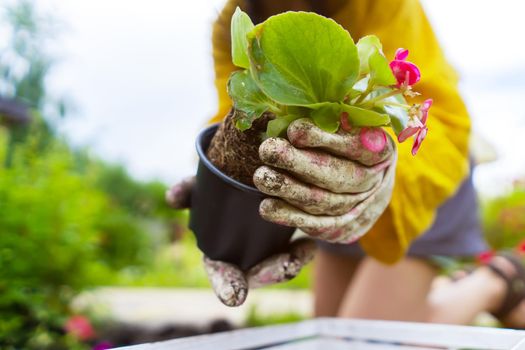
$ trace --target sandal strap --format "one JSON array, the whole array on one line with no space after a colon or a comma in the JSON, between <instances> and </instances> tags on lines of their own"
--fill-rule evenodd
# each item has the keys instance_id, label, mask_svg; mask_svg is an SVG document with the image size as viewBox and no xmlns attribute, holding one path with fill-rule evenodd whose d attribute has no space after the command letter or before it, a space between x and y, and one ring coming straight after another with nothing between
<instances>
[{"instance_id":1,"label":"sandal strap","mask_svg":"<svg viewBox=\"0 0 525 350\"><path fill-rule=\"evenodd\" d=\"M522 262L519 259L512 255L507 253L502 253L497 255L500 256L512 263L516 270L516 274L509 276L499 267L492 262L487 265L493 272L504 280L507 286L506 294L501 306L497 311L492 313L497 319L501 320L507 317L512 310L516 308L525 298L525 269Z\"/></svg>"}]
</instances>

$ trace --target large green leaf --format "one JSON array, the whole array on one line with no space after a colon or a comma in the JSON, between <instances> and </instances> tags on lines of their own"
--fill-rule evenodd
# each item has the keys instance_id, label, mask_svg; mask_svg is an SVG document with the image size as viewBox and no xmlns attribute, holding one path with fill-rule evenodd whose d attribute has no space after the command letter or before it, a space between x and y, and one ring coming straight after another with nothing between
<instances>
[{"instance_id":1,"label":"large green leaf","mask_svg":"<svg viewBox=\"0 0 525 350\"><path fill-rule=\"evenodd\" d=\"M375 85L387 86L396 84L396 80L393 74L388 62L386 58L380 51L376 49L372 53L369 58L370 76L370 81Z\"/></svg>"},{"instance_id":2,"label":"large green leaf","mask_svg":"<svg viewBox=\"0 0 525 350\"><path fill-rule=\"evenodd\" d=\"M408 112L405 108L400 107L396 106L384 106L383 109L386 113L390 115L391 121L391 125L396 135L400 135L398 134L407 127L409 119ZM393 96L386 99L386 101L397 102L397 103L406 104L406 100L401 96Z\"/></svg>"},{"instance_id":3,"label":"large green leaf","mask_svg":"<svg viewBox=\"0 0 525 350\"><path fill-rule=\"evenodd\" d=\"M298 115L286 115L278 117L269 121L267 127L266 133L268 137L277 137L283 135L287 129L290 123L295 120L302 117Z\"/></svg>"},{"instance_id":4,"label":"large green leaf","mask_svg":"<svg viewBox=\"0 0 525 350\"><path fill-rule=\"evenodd\" d=\"M370 35L362 38L358 41L357 46L360 63L360 77L370 73L370 82L375 85L379 85L388 86L396 83L395 78L389 66L388 61L382 52L382 45L378 37L374 35Z\"/></svg>"},{"instance_id":5,"label":"large green leaf","mask_svg":"<svg viewBox=\"0 0 525 350\"><path fill-rule=\"evenodd\" d=\"M340 104L342 112L347 112L350 125L355 126L367 126L371 127L378 126L384 126L390 124L390 119L389 115L371 110L365 109L350 105L344 104Z\"/></svg>"},{"instance_id":6,"label":"large green leaf","mask_svg":"<svg viewBox=\"0 0 525 350\"><path fill-rule=\"evenodd\" d=\"M259 88L247 70L233 72L228 83L228 93L233 101L235 109L242 112L236 120L236 126L241 130L245 130L250 128L253 121L259 117L270 108L275 107L275 105Z\"/></svg>"},{"instance_id":7,"label":"large green leaf","mask_svg":"<svg viewBox=\"0 0 525 350\"><path fill-rule=\"evenodd\" d=\"M325 131L333 133L339 129L340 121L341 108L341 104L337 103L326 103L322 106L311 111L310 116L311 118L318 127Z\"/></svg>"},{"instance_id":8,"label":"large green leaf","mask_svg":"<svg viewBox=\"0 0 525 350\"><path fill-rule=\"evenodd\" d=\"M265 94L280 104L306 106L321 102L333 102L342 101L357 79L359 71L359 61L356 47L349 33L334 21L313 13L297 12L287 12L269 18L260 26L255 27L248 37L249 53L252 73L258 84Z\"/></svg>"},{"instance_id":9,"label":"large green leaf","mask_svg":"<svg viewBox=\"0 0 525 350\"><path fill-rule=\"evenodd\" d=\"M403 108L391 106L384 106L384 111L390 115L392 129L393 129L396 135L398 135L407 127L409 118L407 110Z\"/></svg>"},{"instance_id":10,"label":"large green leaf","mask_svg":"<svg viewBox=\"0 0 525 350\"><path fill-rule=\"evenodd\" d=\"M358 52L360 64L359 73L361 76L369 73L370 71L369 63L369 59L372 54L378 50L382 50L382 46L380 41L378 37L374 35L369 35L361 38L356 45Z\"/></svg>"},{"instance_id":11,"label":"large green leaf","mask_svg":"<svg viewBox=\"0 0 525 350\"><path fill-rule=\"evenodd\" d=\"M409 120L408 112L406 108L400 106L392 105L383 105L385 106L376 107L376 110L380 113L385 113L389 115L390 119L390 124L396 135L406 128ZM384 102L388 102L401 105L407 105L407 102L403 95L398 94L384 99ZM387 93L393 89L387 88L381 88L374 91L370 94L370 99Z\"/></svg>"},{"instance_id":12,"label":"large green leaf","mask_svg":"<svg viewBox=\"0 0 525 350\"><path fill-rule=\"evenodd\" d=\"M248 15L237 7L231 20L231 34L232 56L232 61L236 66L244 68L249 68L250 64L247 52L248 48L247 34L254 29L254 25Z\"/></svg>"}]
</instances>

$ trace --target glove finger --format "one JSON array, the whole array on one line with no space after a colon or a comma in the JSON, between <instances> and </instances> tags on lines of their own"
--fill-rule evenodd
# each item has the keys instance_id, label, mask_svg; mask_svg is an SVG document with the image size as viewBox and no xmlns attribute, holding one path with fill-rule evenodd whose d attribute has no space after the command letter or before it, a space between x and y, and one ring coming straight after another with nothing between
<instances>
[{"instance_id":1,"label":"glove finger","mask_svg":"<svg viewBox=\"0 0 525 350\"><path fill-rule=\"evenodd\" d=\"M354 160L364 165L369 166L380 163L389 158L394 150L393 142L390 137L380 128L354 128L348 132L343 130L336 133L325 132L308 119L298 119L290 124L287 130L288 138L293 145L299 148L319 148L348 159Z\"/></svg>"},{"instance_id":2,"label":"glove finger","mask_svg":"<svg viewBox=\"0 0 525 350\"><path fill-rule=\"evenodd\" d=\"M368 197L374 189L357 194L344 194L334 193L302 182L284 173L267 166L261 166L255 171L253 179L256 187L263 193L283 199L294 206L310 214L319 215L341 215L349 211L356 205Z\"/></svg>"},{"instance_id":3,"label":"glove finger","mask_svg":"<svg viewBox=\"0 0 525 350\"><path fill-rule=\"evenodd\" d=\"M190 207L191 193L193 187L195 183L195 176L186 178L179 183L167 190L165 195L166 201L172 208L179 209L185 209Z\"/></svg>"},{"instance_id":4,"label":"glove finger","mask_svg":"<svg viewBox=\"0 0 525 350\"><path fill-rule=\"evenodd\" d=\"M294 147L286 140L281 138L269 138L262 143L259 149L259 154L261 159L265 164L286 170L294 175L301 180L336 193L357 193L370 190L382 177L383 171L389 164L389 159L372 167L366 167L358 163L338 157L322 152L310 150L301 150Z\"/></svg>"},{"instance_id":5,"label":"glove finger","mask_svg":"<svg viewBox=\"0 0 525 350\"><path fill-rule=\"evenodd\" d=\"M389 204L392 196L392 191L394 186L395 174L395 166L391 166L387 171L383 180L375 193L362 203L362 207L358 208L361 204L356 207L358 216L346 224L343 234L338 237L326 237L325 239L332 242L336 241L339 243L350 243L355 241L360 238L370 230L377 220L383 213ZM393 161L395 165L396 160L394 156Z\"/></svg>"},{"instance_id":6,"label":"glove finger","mask_svg":"<svg viewBox=\"0 0 525 350\"><path fill-rule=\"evenodd\" d=\"M298 275L302 268L312 260L315 254L316 246L314 240L303 238L296 241L291 244L289 252L275 255L266 259L249 270L247 277L249 288L258 288L287 281Z\"/></svg>"},{"instance_id":7,"label":"glove finger","mask_svg":"<svg viewBox=\"0 0 525 350\"><path fill-rule=\"evenodd\" d=\"M286 226L297 227L312 237L332 242L348 243L356 240L369 230L386 208L390 200L395 176L395 166L390 166L385 174L385 179L374 190L368 197L348 212L342 215L336 216L318 216L309 214L299 209L280 199L270 198L265 199L261 202L259 210L260 214L265 220ZM392 160L395 164L395 155Z\"/></svg>"},{"instance_id":8,"label":"glove finger","mask_svg":"<svg viewBox=\"0 0 525 350\"><path fill-rule=\"evenodd\" d=\"M243 304L247 296L248 290L248 284L242 271L234 265L225 262L213 260L206 257L203 259L205 270L208 276L209 280L216 295L223 304L230 307L239 306Z\"/></svg>"},{"instance_id":9,"label":"glove finger","mask_svg":"<svg viewBox=\"0 0 525 350\"><path fill-rule=\"evenodd\" d=\"M273 198L266 198L261 203L259 209L259 213L265 220L286 226L295 227L299 228L315 238L321 238L321 234L338 229L346 225L348 221L357 216L353 208L349 213L338 216L322 216L309 214L291 205L284 200Z\"/></svg>"}]
</instances>

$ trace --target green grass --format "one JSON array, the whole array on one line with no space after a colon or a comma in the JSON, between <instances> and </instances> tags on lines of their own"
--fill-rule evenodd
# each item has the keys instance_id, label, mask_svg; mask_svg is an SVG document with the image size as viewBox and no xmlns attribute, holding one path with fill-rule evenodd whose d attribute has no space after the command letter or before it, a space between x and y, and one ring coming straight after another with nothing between
<instances>
[{"instance_id":1,"label":"green grass","mask_svg":"<svg viewBox=\"0 0 525 350\"><path fill-rule=\"evenodd\" d=\"M282 313L262 314L255 305L249 311L247 316L246 323L245 322L246 327L258 327L262 326L271 325L291 323L298 322L306 319L306 316L299 313L291 312Z\"/></svg>"},{"instance_id":2,"label":"green grass","mask_svg":"<svg viewBox=\"0 0 525 350\"><path fill-rule=\"evenodd\" d=\"M113 284L119 286L138 286L161 287L198 288L209 288L210 286L202 262L202 254L199 250L196 245L195 239L191 232L187 232L180 241L175 244L165 246L158 250L155 255L154 260L149 266L143 267L129 267L118 272L115 276ZM270 287L280 289L304 289L309 288L310 282L311 266L309 265L295 278L291 281Z\"/></svg>"}]
</instances>

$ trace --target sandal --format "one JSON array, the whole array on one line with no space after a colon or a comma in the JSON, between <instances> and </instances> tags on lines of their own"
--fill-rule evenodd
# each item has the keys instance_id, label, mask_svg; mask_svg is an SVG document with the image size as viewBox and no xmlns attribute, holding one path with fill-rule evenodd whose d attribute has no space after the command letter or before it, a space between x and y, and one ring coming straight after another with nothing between
<instances>
[{"instance_id":1,"label":"sandal","mask_svg":"<svg viewBox=\"0 0 525 350\"><path fill-rule=\"evenodd\" d=\"M513 265L516 270L516 274L509 276L501 268L491 261L487 265L492 271L506 282L507 287L507 291L501 306L497 311L491 314L496 318L504 325L504 320L521 302L525 300L525 268L523 262L517 257L511 253L505 252L503 253L498 253L497 256L504 258Z\"/></svg>"}]
</instances>

